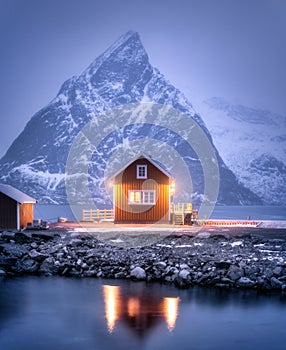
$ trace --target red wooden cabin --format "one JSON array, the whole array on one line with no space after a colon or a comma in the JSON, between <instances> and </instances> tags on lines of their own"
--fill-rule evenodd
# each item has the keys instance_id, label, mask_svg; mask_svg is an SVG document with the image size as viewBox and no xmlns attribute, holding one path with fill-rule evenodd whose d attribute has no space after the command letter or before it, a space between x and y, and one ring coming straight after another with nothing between
<instances>
[{"instance_id":1,"label":"red wooden cabin","mask_svg":"<svg viewBox=\"0 0 286 350\"><path fill-rule=\"evenodd\" d=\"M114 223L168 223L170 220L170 199L171 193L170 189L172 186L173 181L170 175L160 164L148 157L143 155L138 158L127 165L112 177L113 185L114 219Z\"/></svg>"}]
</instances>

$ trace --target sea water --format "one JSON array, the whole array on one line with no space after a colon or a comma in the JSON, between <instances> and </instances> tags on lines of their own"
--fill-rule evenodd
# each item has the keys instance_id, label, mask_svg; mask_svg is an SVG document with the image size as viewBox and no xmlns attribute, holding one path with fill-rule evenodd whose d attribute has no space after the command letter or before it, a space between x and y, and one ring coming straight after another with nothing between
<instances>
[{"instance_id":1,"label":"sea water","mask_svg":"<svg viewBox=\"0 0 286 350\"><path fill-rule=\"evenodd\" d=\"M250 219L253 220L271 220L275 221L280 220L286 220L286 207L272 206L215 206L215 207L210 218L213 219L221 219L244 220ZM39 205L35 205L35 218L44 220L52 222L58 220L58 217L65 217L70 221L74 221L81 218L81 211L82 207L78 206L60 205L41 205L37 204ZM204 219L204 216L199 218ZM83 208L86 209L91 209L89 208Z\"/></svg>"},{"instance_id":2,"label":"sea water","mask_svg":"<svg viewBox=\"0 0 286 350\"><path fill-rule=\"evenodd\" d=\"M248 350L259 349L284 350L286 342L286 300L280 294L260 295L253 291L231 291L216 289L201 289L197 287L186 290L179 290L172 286L153 283L97 279L81 279L58 277L23 277L0 280L0 349L11 350L93 350L140 349L221 350L227 349L236 350Z\"/></svg>"}]
</instances>

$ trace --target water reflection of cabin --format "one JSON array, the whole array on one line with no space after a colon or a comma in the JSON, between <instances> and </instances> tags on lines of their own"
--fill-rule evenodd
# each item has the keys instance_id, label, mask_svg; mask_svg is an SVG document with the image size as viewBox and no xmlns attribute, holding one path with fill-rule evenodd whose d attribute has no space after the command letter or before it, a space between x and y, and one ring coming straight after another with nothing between
<instances>
[{"instance_id":1,"label":"water reflection of cabin","mask_svg":"<svg viewBox=\"0 0 286 350\"><path fill-rule=\"evenodd\" d=\"M171 189L173 181L171 176L162 166L152 159L143 155L125 166L112 177L113 184L114 206L114 223L153 223L157 222L168 223L170 220L170 203Z\"/></svg>"},{"instance_id":2,"label":"water reflection of cabin","mask_svg":"<svg viewBox=\"0 0 286 350\"><path fill-rule=\"evenodd\" d=\"M167 297L160 295L153 294L151 295L146 295L145 284L142 290L137 284L136 288L125 288L123 289L119 286L103 285L103 295L105 310L105 314L108 330L111 334L114 330L118 321L126 325L136 333L138 337L143 337L157 325L164 321L170 333L175 328L180 300L179 297Z\"/></svg>"}]
</instances>

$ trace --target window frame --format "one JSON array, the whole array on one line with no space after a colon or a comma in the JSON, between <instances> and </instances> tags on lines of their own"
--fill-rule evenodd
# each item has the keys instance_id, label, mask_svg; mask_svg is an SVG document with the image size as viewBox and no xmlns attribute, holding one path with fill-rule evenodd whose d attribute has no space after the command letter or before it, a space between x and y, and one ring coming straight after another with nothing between
<instances>
[{"instance_id":1,"label":"window frame","mask_svg":"<svg viewBox=\"0 0 286 350\"><path fill-rule=\"evenodd\" d=\"M156 203L156 190L128 190L128 204L131 205L155 205ZM140 202L135 200L138 195L139 192ZM132 201L131 202L130 197L134 197L134 201ZM147 202L146 200L147 198Z\"/></svg>"},{"instance_id":2,"label":"window frame","mask_svg":"<svg viewBox=\"0 0 286 350\"><path fill-rule=\"evenodd\" d=\"M147 179L147 165L145 164L137 164L136 169L136 178L139 179ZM140 176L140 169L144 168L142 169L144 169L144 173L143 177L141 174Z\"/></svg>"}]
</instances>

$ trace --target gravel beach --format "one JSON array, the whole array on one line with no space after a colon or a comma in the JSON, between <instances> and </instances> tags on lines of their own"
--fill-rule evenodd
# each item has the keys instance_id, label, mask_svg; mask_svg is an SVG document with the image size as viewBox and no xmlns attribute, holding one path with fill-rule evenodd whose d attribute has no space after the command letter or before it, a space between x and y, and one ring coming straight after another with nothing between
<instances>
[{"instance_id":1,"label":"gravel beach","mask_svg":"<svg viewBox=\"0 0 286 350\"><path fill-rule=\"evenodd\" d=\"M276 290L281 293L286 292L286 228L254 227L203 227L199 229L191 227L165 229L147 228L129 229L100 230L99 226L94 228L80 229L80 225L60 225L54 224L49 231L0 232L0 277L5 278L22 275L36 275L51 276L55 275L76 277L105 278L141 280L148 282L157 281L174 284L179 288L188 288L195 285L207 287L228 288L249 288L265 292Z\"/></svg>"}]
</instances>

